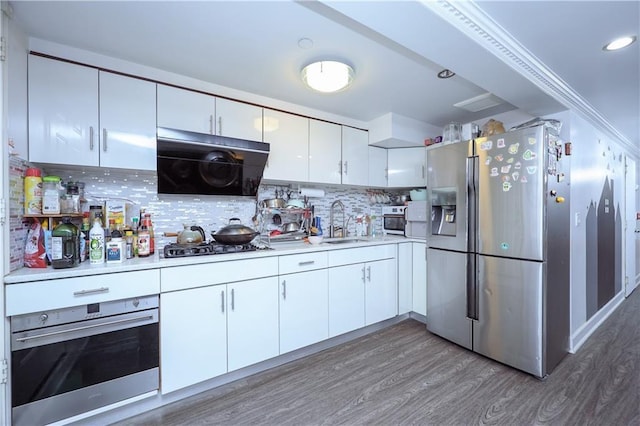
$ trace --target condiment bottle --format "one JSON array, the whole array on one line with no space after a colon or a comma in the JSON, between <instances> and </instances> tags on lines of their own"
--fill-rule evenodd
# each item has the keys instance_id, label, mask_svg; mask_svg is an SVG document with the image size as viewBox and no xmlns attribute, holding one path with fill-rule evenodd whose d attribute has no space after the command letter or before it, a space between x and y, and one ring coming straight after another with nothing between
<instances>
[{"instance_id":1,"label":"condiment bottle","mask_svg":"<svg viewBox=\"0 0 640 426\"><path fill-rule=\"evenodd\" d=\"M122 239L122 235L120 231L116 229L117 230L112 231L110 241L106 245L106 257L107 263L121 263L124 259L124 245Z\"/></svg>"},{"instance_id":2,"label":"condiment bottle","mask_svg":"<svg viewBox=\"0 0 640 426\"><path fill-rule=\"evenodd\" d=\"M52 264L53 268L68 268L77 266L79 262L78 249L79 245L78 236L78 228L72 224L70 217L63 217L62 222L53 230L51 239L52 249Z\"/></svg>"},{"instance_id":3,"label":"condiment bottle","mask_svg":"<svg viewBox=\"0 0 640 426\"><path fill-rule=\"evenodd\" d=\"M126 244L125 249L126 259L130 259L134 257L133 242L133 233L130 229L125 231Z\"/></svg>"},{"instance_id":4,"label":"condiment bottle","mask_svg":"<svg viewBox=\"0 0 640 426\"><path fill-rule=\"evenodd\" d=\"M140 257L148 257L150 254L150 235L149 230L145 221L144 220L138 229L138 243L137 241L138 255Z\"/></svg>"},{"instance_id":5,"label":"condiment bottle","mask_svg":"<svg viewBox=\"0 0 640 426\"><path fill-rule=\"evenodd\" d=\"M24 200L24 214L34 214L38 215L42 213L42 209L43 187L41 173L40 169L34 168L28 168L25 173L24 186L25 199Z\"/></svg>"},{"instance_id":6,"label":"condiment bottle","mask_svg":"<svg viewBox=\"0 0 640 426\"><path fill-rule=\"evenodd\" d=\"M144 220L146 221L146 225L149 232L150 238L150 254L153 255L155 251L155 241L153 228L153 224L151 220L151 214L149 213L145 213L144 216Z\"/></svg>"},{"instance_id":7,"label":"condiment bottle","mask_svg":"<svg viewBox=\"0 0 640 426\"><path fill-rule=\"evenodd\" d=\"M83 262L87 260L89 255L89 233L91 228L89 219L89 212L84 212L82 222L80 238L80 261Z\"/></svg>"},{"instance_id":8,"label":"condiment bottle","mask_svg":"<svg viewBox=\"0 0 640 426\"><path fill-rule=\"evenodd\" d=\"M101 225L101 216L97 215L95 216L94 223L89 233L90 237L90 250L89 248L90 262L92 264L101 264L105 262L105 249L104 230Z\"/></svg>"}]
</instances>

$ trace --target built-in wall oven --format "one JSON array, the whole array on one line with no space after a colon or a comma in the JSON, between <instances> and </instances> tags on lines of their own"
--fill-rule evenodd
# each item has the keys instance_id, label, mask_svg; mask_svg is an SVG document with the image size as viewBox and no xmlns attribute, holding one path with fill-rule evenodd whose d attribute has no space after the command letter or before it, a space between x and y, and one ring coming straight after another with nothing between
<instances>
[{"instance_id":1,"label":"built-in wall oven","mask_svg":"<svg viewBox=\"0 0 640 426\"><path fill-rule=\"evenodd\" d=\"M159 385L159 332L158 313L159 299L157 295L116 301L112 301L11 317L11 330L12 416L14 425L26 425L45 424L64 419L158 389Z\"/></svg>"}]
</instances>

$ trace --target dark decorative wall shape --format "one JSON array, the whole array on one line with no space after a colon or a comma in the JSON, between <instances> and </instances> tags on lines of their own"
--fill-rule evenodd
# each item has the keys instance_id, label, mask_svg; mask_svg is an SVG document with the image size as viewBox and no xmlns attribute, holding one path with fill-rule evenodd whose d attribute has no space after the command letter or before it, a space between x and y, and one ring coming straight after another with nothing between
<instances>
[{"instance_id":1,"label":"dark decorative wall shape","mask_svg":"<svg viewBox=\"0 0 640 426\"><path fill-rule=\"evenodd\" d=\"M585 221L586 235L586 288L586 301L587 319L594 315L598 309L598 250L597 243L598 239L597 230L597 223L596 204L592 201L589 206Z\"/></svg>"},{"instance_id":2,"label":"dark decorative wall shape","mask_svg":"<svg viewBox=\"0 0 640 426\"><path fill-rule=\"evenodd\" d=\"M598 309L605 305L614 295L615 269L615 215L613 199L613 190L608 177L605 180L597 210L597 228L598 268Z\"/></svg>"},{"instance_id":3,"label":"dark decorative wall shape","mask_svg":"<svg viewBox=\"0 0 640 426\"><path fill-rule=\"evenodd\" d=\"M588 209L586 220L586 289L587 320L615 296L622 288L622 278L621 274L622 268L621 246L622 242L622 221L619 204L615 207L614 199L613 180L606 177L598 204L592 201Z\"/></svg>"}]
</instances>

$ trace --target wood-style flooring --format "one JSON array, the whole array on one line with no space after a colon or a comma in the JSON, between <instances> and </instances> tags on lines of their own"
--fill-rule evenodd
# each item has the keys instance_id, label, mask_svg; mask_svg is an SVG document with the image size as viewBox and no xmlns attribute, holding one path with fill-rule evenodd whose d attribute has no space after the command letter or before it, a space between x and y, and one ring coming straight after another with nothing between
<instances>
[{"instance_id":1,"label":"wood-style flooring","mask_svg":"<svg viewBox=\"0 0 640 426\"><path fill-rule=\"evenodd\" d=\"M540 380L473 353L428 333L422 323L409 320L356 340L123 421L118 425L334 425L397 425L414 424L437 425L640 425L640 291L635 291L588 340L575 355L568 355L546 380Z\"/></svg>"}]
</instances>

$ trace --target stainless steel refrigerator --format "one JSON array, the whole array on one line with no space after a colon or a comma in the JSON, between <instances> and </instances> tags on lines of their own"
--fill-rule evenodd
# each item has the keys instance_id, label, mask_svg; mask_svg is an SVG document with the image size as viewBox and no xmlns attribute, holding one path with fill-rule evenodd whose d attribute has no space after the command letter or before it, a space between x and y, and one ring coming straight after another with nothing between
<instances>
[{"instance_id":1,"label":"stainless steel refrigerator","mask_svg":"<svg viewBox=\"0 0 640 426\"><path fill-rule=\"evenodd\" d=\"M568 350L570 301L569 198L569 164L564 149L555 129L548 125L541 125L465 142L427 147L428 200L431 213L427 238L427 328L431 332L485 356L539 377L544 377L562 360Z\"/></svg>"}]
</instances>

